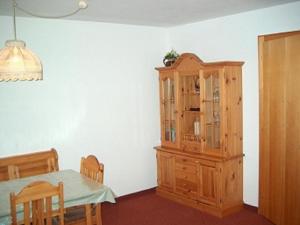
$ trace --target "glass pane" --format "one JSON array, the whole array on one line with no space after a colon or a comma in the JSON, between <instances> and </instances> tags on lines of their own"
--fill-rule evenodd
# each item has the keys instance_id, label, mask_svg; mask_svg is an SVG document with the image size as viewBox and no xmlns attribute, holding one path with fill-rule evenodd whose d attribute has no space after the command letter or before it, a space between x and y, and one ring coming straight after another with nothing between
<instances>
[{"instance_id":1,"label":"glass pane","mask_svg":"<svg viewBox=\"0 0 300 225\"><path fill-rule=\"evenodd\" d=\"M220 93L219 78L218 71L214 71L212 72L206 72L204 76L205 80L205 127L206 139L207 147L213 149L219 149L220 147Z\"/></svg>"},{"instance_id":2,"label":"glass pane","mask_svg":"<svg viewBox=\"0 0 300 225\"><path fill-rule=\"evenodd\" d=\"M169 78L167 78L167 79L163 81L163 100L162 98L163 104L163 110L164 126L165 132L164 130L165 140L168 141L175 142L176 140L176 124L175 119L176 121L175 108L175 99L174 84L174 80Z\"/></svg>"},{"instance_id":3,"label":"glass pane","mask_svg":"<svg viewBox=\"0 0 300 225\"><path fill-rule=\"evenodd\" d=\"M184 142L185 141L200 142L200 105L200 88L199 75L191 75L187 76L182 76L180 79L180 84L182 92L182 99L183 113L182 117L183 117L182 125L183 135L182 137Z\"/></svg>"}]
</instances>

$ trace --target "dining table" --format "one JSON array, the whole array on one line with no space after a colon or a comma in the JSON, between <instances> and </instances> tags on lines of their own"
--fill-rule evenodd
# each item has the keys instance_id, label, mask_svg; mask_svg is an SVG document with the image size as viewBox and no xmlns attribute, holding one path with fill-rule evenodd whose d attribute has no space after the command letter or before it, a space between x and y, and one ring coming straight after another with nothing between
<instances>
[{"instance_id":1,"label":"dining table","mask_svg":"<svg viewBox=\"0 0 300 225\"><path fill-rule=\"evenodd\" d=\"M64 188L64 208L66 208L81 205L100 204L98 203L106 202L115 203L115 195L109 187L102 184L98 183L91 179L83 175L76 171L70 169L68 170L64 170L43 174L0 182L0 225L11 225L10 208L10 193L12 192L19 193L24 187L33 182L38 181L46 181L56 186L59 182L63 182ZM22 206L17 209L17 216L22 219L23 211ZM58 207L58 201L53 200L53 208Z\"/></svg>"}]
</instances>

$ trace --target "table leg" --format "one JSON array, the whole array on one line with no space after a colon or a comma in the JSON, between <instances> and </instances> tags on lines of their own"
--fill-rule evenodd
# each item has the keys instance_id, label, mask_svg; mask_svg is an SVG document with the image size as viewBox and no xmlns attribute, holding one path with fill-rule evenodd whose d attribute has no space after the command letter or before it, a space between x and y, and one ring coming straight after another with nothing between
<instances>
[{"instance_id":1,"label":"table leg","mask_svg":"<svg viewBox=\"0 0 300 225\"><path fill-rule=\"evenodd\" d=\"M91 204L86 204L85 206L86 220L86 225L92 225L92 217L91 208Z\"/></svg>"},{"instance_id":2,"label":"table leg","mask_svg":"<svg viewBox=\"0 0 300 225\"><path fill-rule=\"evenodd\" d=\"M97 219L96 224L98 225L102 225L102 221L101 208L101 203L98 203L96 206L96 221Z\"/></svg>"}]
</instances>

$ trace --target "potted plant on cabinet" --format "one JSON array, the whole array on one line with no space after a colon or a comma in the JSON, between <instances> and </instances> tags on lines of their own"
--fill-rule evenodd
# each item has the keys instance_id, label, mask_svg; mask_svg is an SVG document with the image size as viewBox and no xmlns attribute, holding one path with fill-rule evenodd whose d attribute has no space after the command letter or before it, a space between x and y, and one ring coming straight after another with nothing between
<instances>
[{"instance_id":1,"label":"potted plant on cabinet","mask_svg":"<svg viewBox=\"0 0 300 225\"><path fill-rule=\"evenodd\" d=\"M165 66L171 66L176 60L180 55L173 49L169 52L165 54L167 55L164 56L163 62Z\"/></svg>"}]
</instances>

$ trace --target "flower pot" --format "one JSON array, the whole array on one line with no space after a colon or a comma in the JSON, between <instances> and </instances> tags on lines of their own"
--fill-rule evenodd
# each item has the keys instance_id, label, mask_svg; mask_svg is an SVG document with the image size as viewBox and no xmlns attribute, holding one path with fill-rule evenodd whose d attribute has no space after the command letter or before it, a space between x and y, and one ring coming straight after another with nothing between
<instances>
[{"instance_id":1,"label":"flower pot","mask_svg":"<svg viewBox=\"0 0 300 225\"><path fill-rule=\"evenodd\" d=\"M176 60L176 58L170 58L172 59L166 58L164 58L163 62L166 67L167 65L167 67L172 65Z\"/></svg>"}]
</instances>

